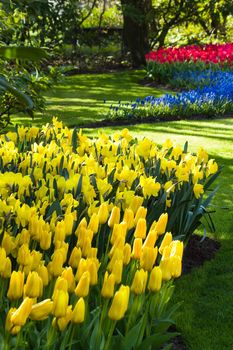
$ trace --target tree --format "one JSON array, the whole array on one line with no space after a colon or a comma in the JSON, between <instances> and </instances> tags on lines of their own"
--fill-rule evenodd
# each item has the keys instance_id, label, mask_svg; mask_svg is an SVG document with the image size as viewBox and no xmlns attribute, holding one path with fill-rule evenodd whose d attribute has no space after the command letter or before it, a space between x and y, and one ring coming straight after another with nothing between
<instances>
[{"instance_id":1,"label":"tree","mask_svg":"<svg viewBox=\"0 0 233 350\"><path fill-rule=\"evenodd\" d=\"M122 11L123 15L123 40L124 48L130 51L132 60L133 67L139 67L145 64L145 54L149 51L150 47L149 42L149 29L150 17L152 8L152 4L151 0L121 0Z\"/></svg>"}]
</instances>

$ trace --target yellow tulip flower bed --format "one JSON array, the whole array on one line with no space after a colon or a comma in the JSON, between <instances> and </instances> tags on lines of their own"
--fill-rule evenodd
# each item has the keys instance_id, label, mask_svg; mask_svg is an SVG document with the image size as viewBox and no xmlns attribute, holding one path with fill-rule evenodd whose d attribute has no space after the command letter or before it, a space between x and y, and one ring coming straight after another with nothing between
<instances>
[{"instance_id":1,"label":"yellow tulip flower bed","mask_svg":"<svg viewBox=\"0 0 233 350\"><path fill-rule=\"evenodd\" d=\"M52 126L48 124L40 129L36 127L17 127L15 132L9 132L0 138L0 211L1 215L0 258L0 322L0 345L1 349L131 349L158 349L172 337L167 330L172 321L171 316L175 309L169 303L173 289L172 280L181 275L183 244L199 224L213 195L203 199L203 195L219 173L217 165L201 147L197 155L187 153L187 144L184 149L168 140L161 146L146 138L140 141L132 137L126 128L110 137L101 133L97 139L91 139L76 130L69 130L54 118Z\"/></svg>"}]
</instances>

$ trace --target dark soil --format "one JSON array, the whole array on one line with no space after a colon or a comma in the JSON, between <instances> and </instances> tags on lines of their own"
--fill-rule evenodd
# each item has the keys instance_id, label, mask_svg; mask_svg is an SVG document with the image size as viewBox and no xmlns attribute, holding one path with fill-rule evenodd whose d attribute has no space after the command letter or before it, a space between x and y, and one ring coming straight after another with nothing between
<instances>
[{"instance_id":1,"label":"dark soil","mask_svg":"<svg viewBox=\"0 0 233 350\"><path fill-rule=\"evenodd\" d=\"M206 260L207 261L213 259L216 253L219 249L220 248L220 244L218 241L211 239L207 237L202 241L202 237L201 237L197 235L192 235L184 251L183 260L183 265L182 274L189 273L192 269L193 268L202 266Z\"/></svg>"},{"instance_id":2,"label":"dark soil","mask_svg":"<svg viewBox=\"0 0 233 350\"><path fill-rule=\"evenodd\" d=\"M186 344L185 343L181 335L179 335L175 337L172 341L173 344L171 350L187 350Z\"/></svg>"}]
</instances>

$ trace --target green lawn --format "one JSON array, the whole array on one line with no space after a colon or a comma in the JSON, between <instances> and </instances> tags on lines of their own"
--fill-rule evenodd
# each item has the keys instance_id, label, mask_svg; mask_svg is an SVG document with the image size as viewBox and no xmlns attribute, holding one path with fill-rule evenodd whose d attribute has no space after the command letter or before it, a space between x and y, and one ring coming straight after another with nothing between
<instances>
[{"instance_id":1,"label":"green lawn","mask_svg":"<svg viewBox=\"0 0 233 350\"><path fill-rule=\"evenodd\" d=\"M127 72L120 72L109 74L87 74L78 75L65 78L63 82L51 90L46 92L47 104L46 114L37 113L35 117L34 124L41 125L46 122L50 121L55 114L66 123L66 125L71 127L93 121L93 119L100 120L105 118L111 104L116 104L120 101L132 101L141 96L145 96L152 94L159 96L168 91L152 89L138 84L139 80L144 78L145 74L143 71L131 71ZM22 122L22 117L15 117L13 121L18 123ZM24 123L31 123L30 117L23 117Z\"/></svg>"},{"instance_id":2,"label":"green lawn","mask_svg":"<svg viewBox=\"0 0 233 350\"><path fill-rule=\"evenodd\" d=\"M221 248L213 261L205 263L202 268L196 269L190 274L182 277L176 281L175 300L183 302L177 320L178 328L185 340L189 350L216 350L233 349L233 334L232 330L233 318L233 203L233 163L232 159L233 147L233 119L224 119L220 120L186 121L150 124L143 124L129 127L132 134L138 137L149 137L159 143L168 138L175 140L182 145L188 139L190 151L195 151L202 145L218 163L225 166L217 182L220 188L213 202L214 207L217 211L214 215L216 226L216 232L213 236L221 241ZM83 75L66 78L65 82L47 94L48 112L45 116L38 115L35 120L36 125L51 120L52 114L60 117L67 126L79 125L87 121L100 120L107 107L103 102L105 98L111 103L120 100L126 101L151 94L161 95L161 91L137 85L137 80L143 78L143 72L131 72L97 75ZM94 129L88 129L83 131L92 136L97 134L98 130ZM107 134L119 129L118 127L104 129Z\"/></svg>"}]
</instances>

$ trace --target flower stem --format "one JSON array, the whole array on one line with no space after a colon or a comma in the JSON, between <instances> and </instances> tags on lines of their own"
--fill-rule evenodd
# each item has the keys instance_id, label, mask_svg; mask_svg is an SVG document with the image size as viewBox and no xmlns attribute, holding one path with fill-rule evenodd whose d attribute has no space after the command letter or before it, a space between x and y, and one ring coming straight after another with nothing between
<instances>
[{"instance_id":1,"label":"flower stem","mask_svg":"<svg viewBox=\"0 0 233 350\"><path fill-rule=\"evenodd\" d=\"M111 345L112 336L116 325L116 321L111 321L110 329L109 330L107 340L104 347L104 350L109 350Z\"/></svg>"}]
</instances>

